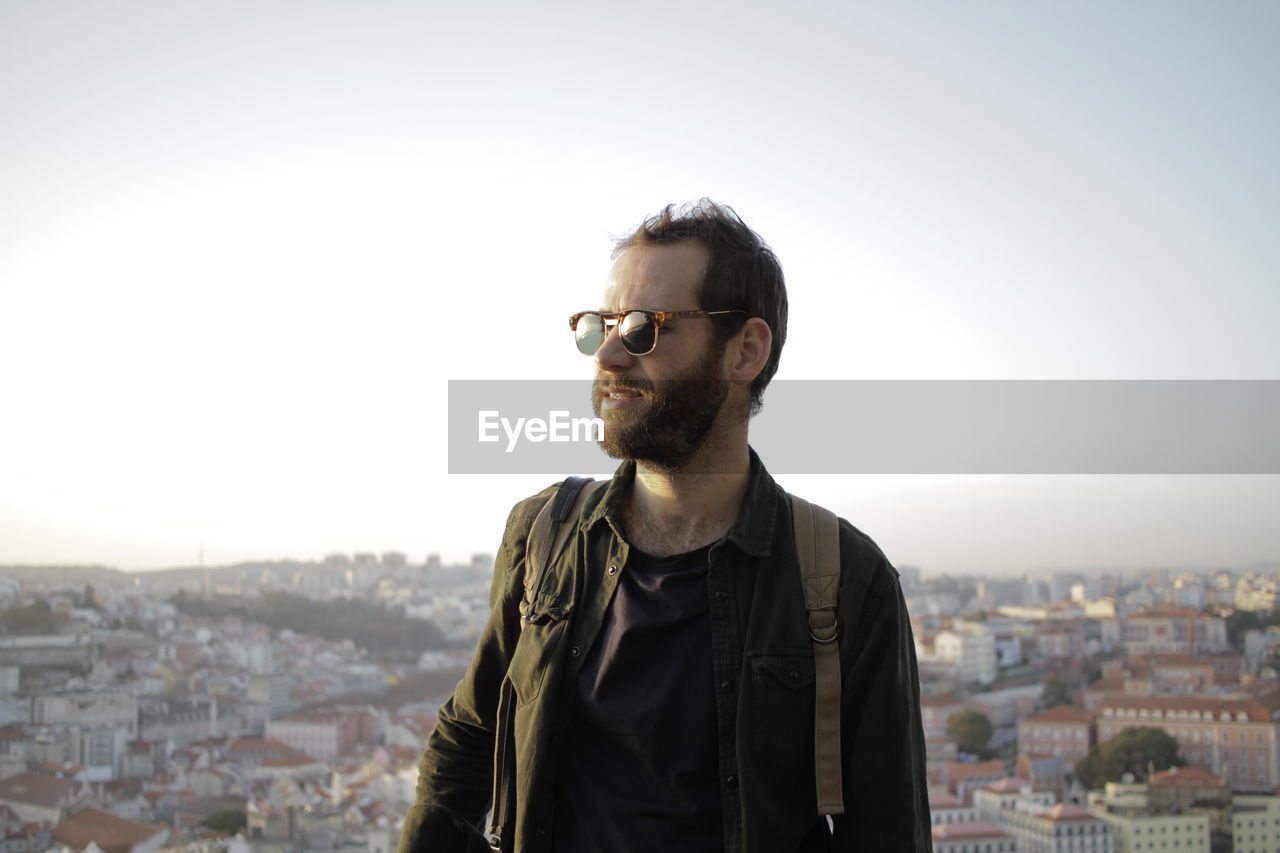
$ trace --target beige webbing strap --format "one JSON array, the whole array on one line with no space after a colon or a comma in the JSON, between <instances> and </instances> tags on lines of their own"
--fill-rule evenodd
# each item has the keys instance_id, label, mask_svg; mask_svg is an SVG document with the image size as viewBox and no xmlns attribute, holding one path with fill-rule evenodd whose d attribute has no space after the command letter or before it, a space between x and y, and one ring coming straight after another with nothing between
<instances>
[{"instance_id":1,"label":"beige webbing strap","mask_svg":"<svg viewBox=\"0 0 1280 853\"><path fill-rule=\"evenodd\" d=\"M841 683L838 642L837 598L840 576L838 519L830 511L792 495L795 538L815 663L815 776L819 815L838 815L844 813L842 786L842 755L840 743Z\"/></svg>"}]
</instances>

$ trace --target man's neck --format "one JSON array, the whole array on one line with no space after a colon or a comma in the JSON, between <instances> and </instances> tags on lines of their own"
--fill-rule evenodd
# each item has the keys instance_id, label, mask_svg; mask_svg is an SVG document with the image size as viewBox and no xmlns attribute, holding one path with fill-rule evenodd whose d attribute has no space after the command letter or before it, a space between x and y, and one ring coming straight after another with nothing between
<instances>
[{"instance_id":1,"label":"man's neck","mask_svg":"<svg viewBox=\"0 0 1280 853\"><path fill-rule=\"evenodd\" d=\"M688 464L675 471L659 470L638 461L632 489L625 502L623 516L627 536L633 545L654 556L665 556L687 552L716 541L728 531L736 517L750 478L750 460L745 431L739 439L722 442L707 441Z\"/></svg>"}]
</instances>

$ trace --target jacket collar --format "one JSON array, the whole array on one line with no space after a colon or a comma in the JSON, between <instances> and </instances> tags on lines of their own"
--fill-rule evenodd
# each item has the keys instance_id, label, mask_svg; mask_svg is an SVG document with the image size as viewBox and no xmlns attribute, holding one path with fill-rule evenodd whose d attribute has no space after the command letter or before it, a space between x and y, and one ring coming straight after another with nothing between
<instances>
[{"instance_id":1,"label":"jacket collar","mask_svg":"<svg viewBox=\"0 0 1280 853\"><path fill-rule=\"evenodd\" d=\"M760 557L770 556L773 534L777 516L779 488L766 470L757 453L749 446L750 468L749 480L737 517L724 538L749 555ZM589 531L602 519L608 523L616 536L623 539L622 500L632 486L635 476L635 461L626 459L618 468L592 510L584 515L580 525L582 531Z\"/></svg>"}]
</instances>

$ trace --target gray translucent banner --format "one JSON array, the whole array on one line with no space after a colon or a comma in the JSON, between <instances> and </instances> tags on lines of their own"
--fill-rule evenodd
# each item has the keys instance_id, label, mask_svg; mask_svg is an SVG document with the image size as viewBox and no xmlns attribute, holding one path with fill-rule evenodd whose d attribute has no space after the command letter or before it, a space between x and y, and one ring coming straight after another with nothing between
<instances>
[{"instance_id":1,"label":"gray translucent banner","mask_svg":"<svg viewBox=\"0 0 1280 853\"><path fill-rule=\"evenodd\" d=\"M1280 380L1145 381L945 381L777 380L766 389L763 411L750 421L749 440L774 474L1280 474ZM589 380L450 380L448 405L449 467L450 474L541 474L608 473L618 465L596 445Z\"/></svg>"}]
</instances>

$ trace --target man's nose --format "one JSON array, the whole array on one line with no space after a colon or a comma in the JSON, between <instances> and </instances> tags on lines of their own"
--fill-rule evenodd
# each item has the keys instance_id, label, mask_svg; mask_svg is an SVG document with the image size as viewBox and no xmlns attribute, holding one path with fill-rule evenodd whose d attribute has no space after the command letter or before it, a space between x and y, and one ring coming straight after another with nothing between
<instances>
[{"instance_id":1,"label":"man's nose","mask_svg":"<svg viewBox=\"0 0 1280 853\"><path fill-rule=\"evenodd\" d=\"M621 337L617 325L607 331L604 340L594 356L598 370L613 372L624 370L634 364L637 357L628 352L622 344Z\"/></svg>"}]
</instances>

